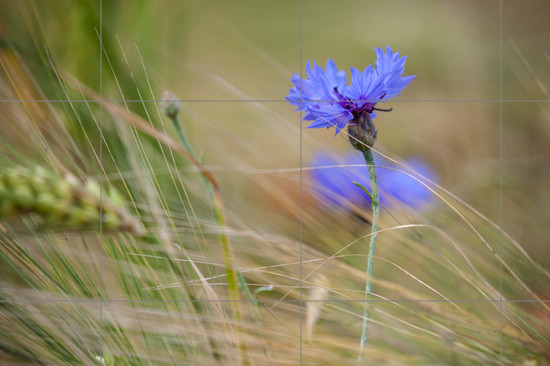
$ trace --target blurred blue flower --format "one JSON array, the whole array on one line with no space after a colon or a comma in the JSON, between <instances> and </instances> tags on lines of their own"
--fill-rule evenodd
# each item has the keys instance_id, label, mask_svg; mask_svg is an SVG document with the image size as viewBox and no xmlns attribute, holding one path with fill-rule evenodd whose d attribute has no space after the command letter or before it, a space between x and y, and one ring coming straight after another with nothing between
<instances>
[{"instance_id":1,"label":"blurred blue flower","mask_svg":"<svg viewBox=\"0 0 550 366\"><path fill-rule=\"evenodd\" d=\"M367 167L361 155L351 151L340 160L339 162L326 153L316 153L310 163L310 167L315 168L311 172L312 185L320 198L331 206L346 207L348 201L358 206L370 207L371 203L369 196L359 187L352 183L357 182L370 190L370 181ZM405 161L404 165L414 173L382 157L376 155L375 159L380 191L380 202L383 206L390 207L397 204L405 205L412 208L419 209L425 208L434 202L436 198L432 192L416 179L406 174L413 175L431 187L429 182L416 175L420 175L433 182L437 182L437 177L433 170L424 162L420 159L414 158Z\"/></svg>"},{"instance_id":2,"label":"blurred blue flower","mask_svg":"<svg viewBox=\"0 0 550 366\"><path fill-rule=\"evenodd\" d=\"M308 60L306 67L307 78L302 80L297 73L290 79L294 85L286 99L300 110L305 112L303 119L313 121L307 128L336 127L336 135L342 129L353 119L363 117L368 114L371 119L375 117L376 104L400 95L401 91L413 80L415 76L409 76L403 77L406 56L399 57L399 52L394 53L388 45L385 54L381 48L375 48L377 58L374 69L370 64L363 72L351 67L351 85L345 86L346 76L344 71L338 70L334 62L329 59L324 70L314 62L312 68Z\"/></svg>"}]
</instances>

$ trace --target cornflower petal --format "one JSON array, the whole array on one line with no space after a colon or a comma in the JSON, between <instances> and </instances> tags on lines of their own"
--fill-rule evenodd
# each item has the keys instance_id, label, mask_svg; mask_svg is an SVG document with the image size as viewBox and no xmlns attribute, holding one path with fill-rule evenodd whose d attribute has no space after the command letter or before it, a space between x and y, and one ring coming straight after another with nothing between
<instances>
[{"instance_id":1,"label":"cornflower petal","mask_svg":"<svg viewBox=\"0 0 550 366\"><path fill-rule=\"evenodd\" d=\"M329 59L324 69L315 63L307 62L305 67L307 79L301 79L297 73L290 79L294 85L286 99L289 103L297 107L297 110L304 111L303 120L313 121L307 128L335 127L337 135L351 120L364 121L375 117L375 105L379 102L383 102L393 97L400 95L401 91L410 83L415 76L403 76L406 57L399 57L399 52L394 53L388 45L385 52L380 48L374 49L377 56L375 67L368 65L363 72L351 67L351 85L345 85L346 75L344 71L338 69L333 60ZM375 139L376 130L373 129Z\"/></svg>"},{"instance_id":2,"label":"cornflower petal","mask_svg":"<svg viewBox=\"0 0 550 366\"><path fill-rule=\"evenodd\" d=\"M330 206L339 206L346 207L346 202L367 207L371 204L370 199L364 191L352 183L356 182L370 189L368 170L360 156L354 152L350 152L338 160L323 152L316 152L309 165L317 169L312 170L311 175L314 187L320 198ZM433 182L437 182L438 176L427 163L418 158L412 158L405 161L404 165L416 173L411 173L404 168L380 156L375 156L375 163L378 168L377 173L380 184L380 200L382 205L388 208L395 208L394 204L399 204L417 209L425 209L435 203L436 197L424 184L432 187L432 184L421 178L416 179L411 176L421 175Z\"/></svg>"},{"instance_id":3,"label":"cornflower petal","mask_svg":"<svg viewBox=\"0 0 550 366\"><path fill-rule=\"evenodd\" d=\"M410 76L402 77L407 56L399 57L399 52L394 53L388 45L385 52L380 48L375 48L375 52L377 56L377 60L375 62L376 71L378 75L385 75L384 84L385 95L383 99L386 100L400 95L402 91L416 76Z\"/></svg>"},{"instance_id":4,"label":"cornflower petal","mask_svg":"<svg viewBox=\"0 0 550 366\"><path fill-rule=\"evenodd\" d=\"M381 100L381 96L384 94L384 76L379 76L372 67L370 64L362 73L358 70L354 68L351 68L352 73L351 86L346 89L346 94L351 100L360 101L367 101L373 104Z\"/></svg>"},{"instance_id":5,"label":"cornflower petal","mask_svg":"<svg viewBox=\"0 0 550 366\"><path fill-rule=\"evenodd\" d=\"M346 80L346 73L342 70L338 70L335 63L332 59L328 59L326 66L326 78L328 89L332 92L336 87L338 91L343 91L345 86Z\"/></svg>"},{"instance_id":6,"label":"cornflower petal","mask_svg":"<svg viewBox=\"0 0 550 366\"><path fill-rule=\"evenodd\" d=\"M301 79L299 75L295 74L291 79L294 87L290 89L289 95L285 99L293 105L297 106L299 110L305 111L308 107L312 105L311 101L325 100L332 97L328 88L325 73L321 67L313 63L312 67L308 59L306 65L306 71L307 79Z\"/></svg>"},{"instance_id":7,"label":"cornflower petal","mask_svg":"<svg viewBox=\"0 0 550 366\"><path fill-rule=\"evenodd\" d=\"M341 107L337 104L322 103L315 109L309 109L308 111L310 115L308 119L315 117L314 121L306 128L315 128L332 127L336 127L336 135L340 132L353 117L352 113L348 110Z\"/></svg>"}]
</instances>

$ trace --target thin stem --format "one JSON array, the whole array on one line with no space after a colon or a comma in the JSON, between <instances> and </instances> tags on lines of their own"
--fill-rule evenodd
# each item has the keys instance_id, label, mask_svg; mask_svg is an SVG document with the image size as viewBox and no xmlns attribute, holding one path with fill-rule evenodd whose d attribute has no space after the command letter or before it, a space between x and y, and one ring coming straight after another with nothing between
<instances>
[{"instance_id":1,"label":"thin stem","mask_svg":"<svg viewBox=\"0 0 550 366\"><path fill-rule=\"evenodd\" d=\"M216 220L221 229L219 236L219 238L225 260L229 292L231 299L236 301L241 300L238 285L236 266L234 262L230 241L224 230L226 223L221 196L218 187L213 186L209 180L203 175L201 175L206 188L208 195L212 202L213 213ZM174 124L178 136L185 148L193 158L198 159L186 136L185 132L177 115L177 114L170 116L170 118Z\"/></svg>"},{"instance_id":2,"label":"thin stem","mask_svg":"<svg viewBox=\"0 0 550 366\"><path fill-rule=\"evenodd\" d=\"M177 114L173 116L172 115L171 119L175 125L176 131L180 140L184 146L187 151L195 158L197 158L197 157L192 147L187 138L183 128L179 119L178 115Z\"/></svg>"},{"instance_id":3,"label":"thin stem","mask_svg":"<svg viewBox=\"0 0 550 366\"><path fill-rule=\"evenodd\" d=\"M215 219L220 229L219 239L224 259L230 299L233 300L231 304L234 316L237 322L241 321L243 312L240 300L239 281L245 293L249 292L243 277L236 265L234 259L231 244L229 238L225 232L226 222L221 194L218 184L211 181L207 173L211 172L201 170L201 176L209 197L212 202L212 208ZM177 113L168 116L173 122L179 138L187 152L198 162L199 161L187 137L179 119ZM242 353L247 354L246 346L239 341L238 347ZM245 355L244 364L250 363Z\"/></svg>"},{"instance_id":4,"label":"thin stem","mask_svg":"<svg viewBox=\"0 0 550 366\"><path fill-rule=\"evenodd\" d=\"M365 293L365 300L368 301L370 295L372 291L372 282L374 259L380 210L379 199L379 194L375 163L371 149L368 149L363 152L366 164L368 168L370 181L371 191L370 195L372 204L372 217L371 232L367 262L366 276L367 274ZM366 301L365 305L363 317L362 332L360 344L360 352L357 360L360 362L362 358L362 353L367 341L368 329L368 325L370 317L370 306Z\"/></svg>"}]
</instances>

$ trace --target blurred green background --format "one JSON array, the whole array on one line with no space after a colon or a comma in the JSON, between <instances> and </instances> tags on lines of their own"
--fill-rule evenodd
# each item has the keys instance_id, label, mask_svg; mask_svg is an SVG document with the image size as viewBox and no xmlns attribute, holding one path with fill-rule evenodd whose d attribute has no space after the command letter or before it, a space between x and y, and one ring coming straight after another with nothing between
<instances>
[{"instance_id":1,"label":"blurred green background","mask_svg":"<svg viewBox=\"0 0 550 366\"><path fill-rule=\"evenodd\" d=\"M29 1L0 1L0 47L15 50L43 93L34 98L63 101L95 98L72 84L53 70L63 70L93 91L149 121L156 128L174 136L172 127L158 112L157 103L163 90L170 90L183 100L181 117L190 141L221 182L231 224L243 229L250 227L266 235L283 235L294 242L262 248L245 242L237 250L243 261L273 263L263 257L283 250L288 259L300 260L296 244L301 236L299 218L303 217L303 237L314 258L316 250L332 255L341 243L350 241L365 227L339 212L327 212L327 205L311 195L312 188L307 171L300 180L299 167L307 168L312 155L319 150L338 156L350 148L345 137L325 130L308 130L293 107L284 100L291 86L291 75L302 72L308 59L323 65L329 57L348 73L351 66L361 69L374 62L373 47L389 46L408 56L405 73L417 75L402 97L387 103L394 110L375 119L379 133L376 149L397 159L420 157L430 164L439 177L439 184L471 205L498 226L502 217L503 228L543 267L549 270L550 174L550 44L548 39L550 2L502 0L502 34L499 0L457 1L418 0L368 1L289 0L189 1L164 0L103 1L101 12L98 1ZM99 117L98 106L61 102L50 104L59 113L73 112L82 118L81 126L67 118L63 121L80 147L83 161L93 160L83 133L88 133L95 148L101 144L95 122ZM107 174L132 170L130 154L139 154L126 146L111 114L103 112L106 144L114 150L102 160ZM454 218L442 202L428 213L412 214L413 221L432 223L460 236L464 228L455 226ZM430 278L423 261L414 262L399 240L380 249L378 254ZM8 100L23 99L12 79L3 79L0 108L4 135L8 134L10 118L15 118ZM528 264L516 270L537 295L550 299L548 282L527 270ZM198 178L190 172L192 202L201 216L209 211ZM378 273L387 279L407 281L380 265ZM87 174L99 174L99 164L89 163L78 166ZM386 214L388 225L403 223L401 213ZM25 151L24 137L8 141ZM508 296L519 299L526 294L511 289ZM482 245L473 244L468 249L473 256ZM179 157L173 164L192 169ZM491 232L494 248L498 248L498 234ZM159 152L154 140L144 148ZM504 256L513 261L517 253L504 251ZM455 282L443 290L453 294ZM178 211L178 202L170 202L172 209ZM499 273L491 273L495 286ZM304 198L300 216L300 191ZM360 268L362 259L351 263ZM460 207L468 216L472 210ZM298 267L288 270L297 275Z\"/></svg>"}]
</instances>

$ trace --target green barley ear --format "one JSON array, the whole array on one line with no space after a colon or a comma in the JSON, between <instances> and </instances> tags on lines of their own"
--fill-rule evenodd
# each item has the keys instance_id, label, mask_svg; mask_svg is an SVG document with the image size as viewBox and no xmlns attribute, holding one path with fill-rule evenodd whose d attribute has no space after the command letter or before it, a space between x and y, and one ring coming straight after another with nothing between
<instances>
[{"instance_id":1,"label":"green barley ear","mask_svg":"<svg viewBox=\"0 0 550 366\"><path fill-rule=\"evenodd\" d=\"M110 187L108 193L102 193L99 183L92 179L82 180L71 174L60 176L38 165L33 170L20 167L0 168L0 219L32 214L40 218L43 227L57 227L69 229L92 230L98 230L101 219L104 231L126 231L141 236L142 230L140 223L126 211L124 198L114 188Z\"/></svg>"}]
</instances>

